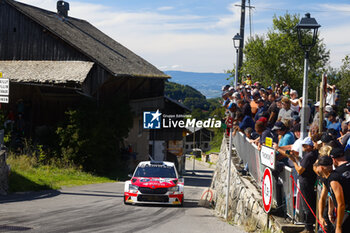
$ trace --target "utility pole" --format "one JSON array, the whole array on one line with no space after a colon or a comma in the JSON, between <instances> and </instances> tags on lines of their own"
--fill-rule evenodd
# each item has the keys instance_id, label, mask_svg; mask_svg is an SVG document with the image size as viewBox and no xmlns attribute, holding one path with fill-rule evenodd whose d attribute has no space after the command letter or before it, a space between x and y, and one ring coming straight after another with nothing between
<instances>
[{"instance_id":1,"label":"utility pole","mask_svg":"<svg viewBox=\"0 0 350 233\"><path fill-rule=\"evenodd\" d=\"M244 39L245 21L245 16L246 0L242 0L241 5L241 12L240 29L240 35L242 38L242 40L240 44L239 53L239 63L237 68L239 72L241 70L243 59L243 55ZM240 75L239 73L238 75Z\"/></svg>"}]
</instances>

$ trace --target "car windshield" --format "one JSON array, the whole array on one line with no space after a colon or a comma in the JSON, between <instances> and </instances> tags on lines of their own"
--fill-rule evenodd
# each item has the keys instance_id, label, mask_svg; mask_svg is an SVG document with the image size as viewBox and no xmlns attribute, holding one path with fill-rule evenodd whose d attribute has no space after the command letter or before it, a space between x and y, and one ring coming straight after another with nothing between
<instances>
[{"instance_id":1,"label":"car windshield","mask_svg":"<svg viewBox=\"0 0 350 233\"><path fill-rule=\"evenodd\" d=\"M144 166L139 166L135 172L134 177L152 177L171 178L176 178L176 173L174 167L170 166L162 165L148 165L148 164Z\"/></svg>"}]
</instances>

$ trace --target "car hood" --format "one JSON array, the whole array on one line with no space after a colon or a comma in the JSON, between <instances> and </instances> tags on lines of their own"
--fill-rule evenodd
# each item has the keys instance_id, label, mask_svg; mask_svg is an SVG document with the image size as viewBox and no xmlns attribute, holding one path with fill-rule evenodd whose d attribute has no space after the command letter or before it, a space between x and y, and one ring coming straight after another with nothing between
<instances>
[{"instance_id":1,"label":"car hood","mask_svg":"<svg viewBox=\"0 0 350 233\"><path fill-rule=\"evenodd\" d=\"M147 187L152 189L159 188L167 188L172 187L177 185L178 179L176 178L171 178L147 177L134 177L131 179L131 183L139 187Z\"/></svg>"}]
</instances>

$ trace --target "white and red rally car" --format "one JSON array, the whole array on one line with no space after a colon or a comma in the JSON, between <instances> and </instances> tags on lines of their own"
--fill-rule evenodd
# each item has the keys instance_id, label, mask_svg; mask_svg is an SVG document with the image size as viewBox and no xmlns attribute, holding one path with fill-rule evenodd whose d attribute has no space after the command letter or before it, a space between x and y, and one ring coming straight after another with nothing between
<instances>
[{"instance_id":1,"label":"white and red rally car","mask_svg":"<svg viewBox=\"0 0 350 233\"><path fill-rule=\"evenodd\" d=\"M179 178L174 163L170 162L156 161L145 161L139 163L131 179L131 180L125 182L124 193L124 203L127 204L137 203L148 204L157 204L178 205L183 206L184 198L184 183L183 178Z\"/></svg>"}]
</instances>

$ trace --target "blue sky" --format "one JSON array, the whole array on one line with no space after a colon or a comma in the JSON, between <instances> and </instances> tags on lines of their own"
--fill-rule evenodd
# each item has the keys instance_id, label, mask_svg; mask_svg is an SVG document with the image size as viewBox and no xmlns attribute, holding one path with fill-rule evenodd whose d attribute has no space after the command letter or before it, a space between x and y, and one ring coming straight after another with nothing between
<instances>
[{"instance_id":1,"label":"blue sky","mask_svg":"<svg viewBox=\"0 0 350 233\"><path fill-rule=\"evenodd\" d=\"M109 36L130 49L162 70L176 70L198 72L222 72L228 69L232 69L235 56L232 40L233 35L239 32L240 14L240 8L235 6L242 1L214 0L103 0L95 1L91 0L77 1L69 1L70 7L69 15L87 20ZM272 26L272 19L274 15L283 15L287 12L303 15L309 11L321 26L320 34L331 53L331 66L338 68L341 64L341 60L350 53L350 24L350 1L312 0L251 0L251 5L255 7L252 11L252 34L264 35ZM56 0L21 0L19 1L52 11L56 11ZM249 20L247 11L246 18L246 40L249 35Z\"/></svg>"}]
</instances>

